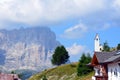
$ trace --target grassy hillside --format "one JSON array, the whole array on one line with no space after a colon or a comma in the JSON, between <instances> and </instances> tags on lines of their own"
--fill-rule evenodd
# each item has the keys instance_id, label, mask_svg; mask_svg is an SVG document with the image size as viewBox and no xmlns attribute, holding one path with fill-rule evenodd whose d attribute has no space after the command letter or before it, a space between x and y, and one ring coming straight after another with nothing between
<instances>
[{"instance_id":1,"label":"grassy hillside","mask_svg":"<svg viewBox=\"0 0 120 80\"><path fill-rule=\"evenodd\" d=\"M46 70L42 72L32 76L29 80L42 80L40 79L44 76L46 76L48 80L91 80L91 76L95 73L91 72L90 74L79 77L78 77L76 72L77 72L76 68L77 70L77 63L71 63L73 64L68 64L56 67L56 68Z\"/></svg>"}]
</instances>

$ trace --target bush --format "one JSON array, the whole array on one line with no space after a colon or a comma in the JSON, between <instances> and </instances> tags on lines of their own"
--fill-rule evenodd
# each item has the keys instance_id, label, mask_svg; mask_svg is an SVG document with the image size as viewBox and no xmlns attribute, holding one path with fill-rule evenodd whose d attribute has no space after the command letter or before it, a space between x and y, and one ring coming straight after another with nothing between
<instances>
[{"instance_id":1,"label":"bush","mask_svg":"<svg viewBox=\"0 0 120 80\"><path fill-rule=\"evenodd\" d=\"M48 80L45 75L42 77L42 80Z\"/></svg>"}]
</instances>

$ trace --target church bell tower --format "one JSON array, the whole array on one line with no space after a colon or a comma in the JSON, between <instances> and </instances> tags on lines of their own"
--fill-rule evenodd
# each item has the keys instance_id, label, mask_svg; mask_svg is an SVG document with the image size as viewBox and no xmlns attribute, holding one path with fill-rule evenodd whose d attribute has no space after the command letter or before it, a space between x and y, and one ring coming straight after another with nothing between
<instances>
[{"instance_id":1,"label":"church bell tower","mask_svg":"<svg viewBox=\"0 0 120 80\"><path fill-rule=\"evenodd\" d=\"M102 46L100 44L100 39L98 34L96 34L94 41L94 51L97 52L101 52L102 50Z\"/></svg>"}]
</instances>

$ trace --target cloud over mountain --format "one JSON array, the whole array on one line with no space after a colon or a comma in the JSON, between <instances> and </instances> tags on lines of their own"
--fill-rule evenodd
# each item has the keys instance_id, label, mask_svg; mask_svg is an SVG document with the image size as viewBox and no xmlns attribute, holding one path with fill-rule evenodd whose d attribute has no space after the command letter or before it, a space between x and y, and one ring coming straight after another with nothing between
<instances>
[{"instance_id":1,"label":"cloud over mountain","mask_svg":"<svg viewBox=\"0 0 120 80\"><path fill-rule=\"evenodd\" d=\"M103 14L107 12L110 14L113 14L113 12L111 13L112 10L116 12L118 12L120 5L120 1L118 0L110 0L112 1L106 0L72 0L1 0L0 3L0 25L1 23L0 28L2 28L2 26L10 26L5 23L11 24L13 25L15 23L19 24L32 25L45 25L54 24L55 22L58 23L62 21L68 20L71 19L76 19L81 18L85 16L90 16L95 13L100 12ZM97 17L98 16L96 19L99 17L96 13ZM120 14L114 13L118 15Z\"/></svg>"}]
</instances>

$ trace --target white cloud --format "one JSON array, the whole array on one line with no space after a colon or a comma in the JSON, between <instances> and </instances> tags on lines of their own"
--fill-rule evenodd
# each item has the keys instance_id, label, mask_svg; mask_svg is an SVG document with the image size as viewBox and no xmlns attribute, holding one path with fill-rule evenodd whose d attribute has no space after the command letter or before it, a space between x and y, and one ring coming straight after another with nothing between
<instances>
[{"instance_id":1,"label":"white cloud","mask_svg":"<svg viewBox=\"0 0 120 80\"><path fill-rule=\"evenodd\" d=\"M103 31L108 29L112 27L110 26L114 24L110 23L104 23L102 24L101 22L101 24L93 26L92 28L89 28L89 30L96 31Z\"/></svg>"},{"instance_id":2,"label":"white cloud","mask_svg":"<svg viewBox=\"0 0 120 80\"><path fill-rule=\"evenodd\" d=\"M79 45L75 43L70 47L67 47L67 51L68 51L70 55L78 55L79 54L87 51L85 46Z\"/></svg>"},{"instance_id":3,"label":"white cloud","mask_svg":"<svg viewBox=\"0 0 120 80\"><path fill-rule=\"evenodd\" d=\"M13 22L18 22L22 23L31 24L31 22L33 23L40 19L41 18L40 16L42 13L42 3L38 0L4 0L0 2L0 13L1 17L0 15L0 20L3 20Z\"/></svg>"},{"instance_id":4,"label":"white cloud","mask_svg":"<svg viewBox=\"0 0 120 80\"><path fill-rule=\"evenodd\" d=\"M82 0L0 0L0 28L4 26L5 27L7 23L9 25L10 23L14 24L17 23L33 26L40 25L44 25L49 26L49 25L61 22L64 22L68 20L74 20L86 18L84 22L87 22L88 20L88 24L90 22L95 23L94 21L98 21L99 22L98 24L104 23L109 22L110 19L113 20L116 18L120 18L117 16L120 16L120 1L118 0ZM90 20L88 19L90 16ZM96 15L97 17L94 16ZM92 26L91 28L93 28ZM106 16L108 17L105 17ZM96 26L97 24L95 25Z\"/></svg>"},{"instance_id":5,"label":"white cloud","mask_svg":"<svg viewBox=\"0 0 120 80\"><path fill-rule=\"evenodd\" d=\"M120 14L120 0L114 0L112 4L113 11L111 11L112 15L111 13L112 17L112 20L119 20ZM119 22L116 23L119 24Z\"/></svg>"},{"instance_id":6,"label":"white cloud","mask_svg":"<svg viewBox=\"0 0 120 80\"><path fill-rule=\"evenodd\" d=\"M65 31L67 33L76 31L80 29L82 32L86 32L87 31L87 27L83 24L81 23L75 26L71 27Z\"/></svg>"},{"instance_id":7,"label":"white cloud","mask_svg":"<svg viewBox=\"0 0 120 80\"><path fill-rule=\"evenodd\" d=\"M30 25L41 24L53 23L68 19L72 18L76 18L88 14L101 10L104 8L104 0L73 0L0 0L0 22L6 21L5 23L11 21L9 22L14 22L28 24ZM4 23L1 23L0 24L3 24L4 26Z\"/></svg>"},{"instance_id":8,"label":"white cloud","mask_svg":"<svg viewBox=\"0 0 120 80\"><path fill-rule=\"evenodd\" d=\"M61 19L63 20L70 17L75 17L82 16L86 14L88 14L101 9L103 8L103 2L102 0L98 0L96 3L96 0L50 0L46 6L47 6L47 10L46 12L50 13L45 15L48 17L45 17L49 19L52 20L50 19L55 20L53 19L57 20L61 20Z\"/></svg>"},{"instance_id":9,"label":"white cloud","mask_svg":"<svg viewBox=\"0 0 120 80\"><path fill-rule=\"evenodd\" d=\"M78 24L65 30L63 34L62 33L62 37L67 38L75 39L76 38L81 38L87 31L87 26L81 23L79 24Z\"/></svg>"},{"instance_id":10,"label":"white cloud","mask_svg":"<svg viewBox=\"0 0 120 80\"><path fill-rule=\"evenodd\" d=\"M112 27L110 26L114 24L110 23L103 23L96 25L89 25L81 23L78 23L80 24L76 24L75 26L70 27L64 31L64 32L61 36L62 38L73 39L78 39L85 36L86 33L93 31L103 31L108 29Z\"/></svg>"},{"instance_id":11,"label":"white cloud","mask_svg":"<svg viewBox=\"0 0 120 80\"><path fill-rule=\"evenodd\" d=\"M120 0L114 0L113 3L113 5L112 5L115 9L119 10L120 8Z\"/></svg>"}]
</instances>

